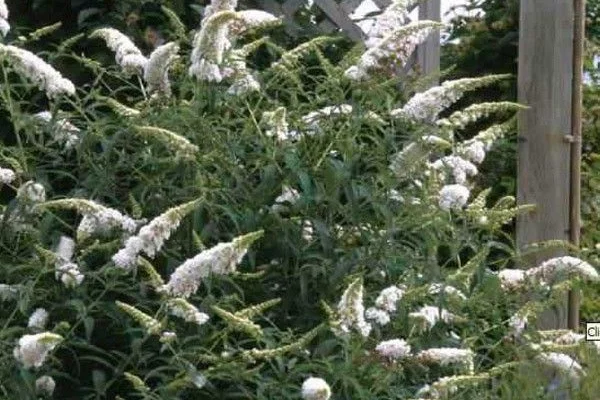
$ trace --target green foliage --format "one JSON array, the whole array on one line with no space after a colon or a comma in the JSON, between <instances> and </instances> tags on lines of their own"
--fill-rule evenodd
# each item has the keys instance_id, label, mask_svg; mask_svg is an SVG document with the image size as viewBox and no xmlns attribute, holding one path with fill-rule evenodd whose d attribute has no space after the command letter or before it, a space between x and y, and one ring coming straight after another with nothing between
<instances>
[{"instance_id":1,"label":"green foliage","mask_svg":"<svg viewBox=\"0 0 600 400\"><path fill-rule=\"evenodd\" d=\"M376 69L367 81L351 81L345 72L361 55L356 49L348 54L336 38L319 38L294 49L272 39L258 39L256 30L244 35L228 33L232 47L220 55L218 46L200 54L197 72L204 80L188 74L193 42L184 43L180 24L171 16L182 49L159 69L172 90L149 95L149 74L121 69L125 55L139 55L128 42L115 61L100 62L82 50L91 39L82 36L78 50L64 44L44 59L79 62L92 77L73 94L47 100L32 82L50 67L19 70L9 58L0 60L0 104L8 125L2 130L0 213L0 324L0 393L9 398L36 399L36 380L48 375L56 381L55 399L122 398L165 399L215 398L298 399L303 381L315 375L327 380L335 399L411 398L425 384L452 392L438 398L511 398L524 369L539 365L541 334L531 327L537 310L553 304L566 288L579 287L581 278L539 286L532 275L510 290L496 272L519 264L522 256L500 228L528 207L514 207L514 198L488 199L490 191L471 181L474 164L450 165L475 142L496 142L502 135L476 134L470 142L462 140L473 122L483 129L492 110L508 117L520 106L508 102L484 103L467 107L447 119L436 115L433 121L394 117L391 111L412 94L398 90L401 78L383 79ZM29 335L40 330L43 338L62 338L35 369L28 367L23 356ZM469 356L460 362L420 358L419 351L449 347ZM411 345L410 355L395 360L378 348L385 340L401 338ZM542 375L530 378L519 398L539 399L549 384ZM582 343L576 357L587 367L593 368L593 354ZM405 173L405 149L419 147L421 156L410 161L411 173ZM518 311L529 318L530 326L521 331L511 318ZM251 77L261 90L231 91ZM389 323L375 323L364 308L389 317ZM235 70L222 80L206 65ZM193 41L200 46L214 46L220 26L212 38ZM30 318L39 307L48 311L48 321ZM437 379L449 376L458 390L452 391ZM403 299L386 300L384 287ZM469 179L460 179L461 168L469 169ZM325 46L333 46L336 56L329 58ZM29 49L30 40L13 43ZM35 114L48 108L47 120Z\"/></svg>"}]
</instances>

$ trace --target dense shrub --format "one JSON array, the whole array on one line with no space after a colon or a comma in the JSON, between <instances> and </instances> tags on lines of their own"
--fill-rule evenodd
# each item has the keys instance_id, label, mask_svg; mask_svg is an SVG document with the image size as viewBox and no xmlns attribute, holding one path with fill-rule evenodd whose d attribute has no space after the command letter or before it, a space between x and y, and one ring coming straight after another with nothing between
<instances>
[{"instance_id":1,"label":"dense shrub","mask_svg":"<svg viewBox=\"0 0 600 400\"><path fill-rule=\"evenodd\" d=\"M115 53L116 65L106 65L70 49L67 42L46 58L76 60L94 75L92 83L77 86L27 49L29 40L9 37L0 47L1 66L0 105L11 126L2 128L0 250L0 347L0 389L6 398L141 398L148 399L235 398L376 399L397 398L532 398L579 386L588 391L595 389L593 376L584 379L583 367L592 368L597 355L573 332L538 332L532 326L537 314L579 281L599 279L593 266L575 257L555 258L526 273L516 269L531 252L564 243L546 243L518 252L500 228L530 206L515 207L512 196L488 203L488 191L472 181L488 150L512 129L511 122L486 126L472 139L460 140L461 131L473 124L485 125L491 116L509 117L521 106L508 102L476 103L442 118L438 115L469 92L502 82L506 75L451 81L411 97L399 90L398 78L383 79L387 61L406 62L415 46L437 23L419 22L387 32L367 50L353 49L340 59L327 58L327 46L340 53L339 38L319 37L290 50L259 34L279 21L259 11L236 12L228 2L213 2L192 42L180 21L171 13L175 41L159 46L148 56L119 31L103 27L82 41L107 44ZM528 373L526 385L514 386L533 365L539 373ZM394 5L388 13L403 14L403 8Z\"/></svg>"}]
</instances>

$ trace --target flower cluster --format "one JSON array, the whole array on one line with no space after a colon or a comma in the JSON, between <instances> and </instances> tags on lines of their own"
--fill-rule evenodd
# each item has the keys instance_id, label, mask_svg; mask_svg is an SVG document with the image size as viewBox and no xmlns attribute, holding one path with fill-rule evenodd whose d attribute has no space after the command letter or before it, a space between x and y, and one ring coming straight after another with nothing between
<instances>
[{"instance_id":1,"label":"flower cluster","mask_svg":"<svg viewBox=\"0 0 600 400\"><path fill-rule=\"evenodd\" d=\"M311 377L305 380L302 385L302 398L305 400L328 400L331 396L331 390L329 386L326 381L320 378Z\"/></svg>"},{"instance_id":2,"label":"flower cluster","mask_svg":"<svg viewBox=\"0 0 600 400\"><path fill-rule=\"evenodd\" d=\"M65 78L51 66L29 51L10 45L4 45L0 44L0 57L6 57L17 72L37 85L40 89L45 91L46 95L50 98L56 98L62 95L75 95L75 86L71 81Z\"/></svg>"},{"instance_id":3,"label":"flower cluster","mask_svg":"<svg viewBox=\"0 0 600 400\"><path fill-rule=\"evenodd\" d=\"M35 331L40 331L44 330L49 316L48 312L43 308L37 308L30 316L28 322L28 328L29 328Z\"/></svg>"},{"instance_id":4,"label":"flower cluster","mask_svg":"<svg viewBox=\"0 0 600 400\"><path fill-rule=\"evenodd\" d=\"M171 85L169 79L169 69L174 60L176 60L179 47L176 43L170 42L156 48L150 55L149 59L144 68L144 79L147 84L147 91L150 95L155 93L169 97L171 94Z\"/></svg>"},{"instance_id":5,"label":"flower cluster","mask_svg":"<svg viewBox=\"0 0 600 400\"><path fill-rule=\"evenodd\" d=\"M189 75L195 77L199 80L211 82L220 82L224 79L231 77L235 80L227 92L238 95L251 91L260 90L260 85L247 68L244 60L246 55L244 51L238 52L232 49L232 44L239 35L250 29L262 28L278 24L282 21L269 13L258 10L247 10L236 12L237 2L213 0L206 12L201 23L201 28L194 37Z\"/></svg>"},{"instance_id":6,"label":"flower cluster","mask_svg":"<svg viewBox=\"0 0 600 400\"><path fill-rule=\"evenodd\" d=\"M9 184L13 182L16 178L16 175L14 171L10 169L6 168L0 168L0 184Z\"/></svg>"},{"instance_id":7,"label":"flower cluster","mask_svg":"<svg viewBox=\"0 0 600 400\"><path fill-rule=\"evenodd\" d=\"M109 48L115 52L115 59L118 65L127 73L141 73L145 70L148 59L144 56L139 48L124 34L113 28L102 28L93 32L90 36L90 38L99 38L104 40Z\"/></svg>"},{"instance_id":8,"label":"flower cluster","mask_svg":"<svg viewBox=\"0 0 600 400\"><path fill-rule=\"evenodd\" d=\"M458 156L450 155L437 160L431 164L431 168L438 171L441 171L443 177L445 171L449 171L457 184L463 185L467 182L467 177L472 177L478 174L478 170L476 166L470 162Z\"/></svg>"},{"instance_id":9,"label":"flower cluster","mask_svg":"<svg viewBox=\"0 0 600 400\"><path fill-rule=\"evenodd\" d=\"M390 314L395 312L397 303L401 300L406 290L393 285L382 290L376 299L375 302L376 307L371 307L367 309L365 314L367 319L372 320L382 327L391 321Z\"/></svg>"},{"instance_id":10,"label":"flower cluster","mask_svg":"<svg viewBox=\"0 0 600 400\"><path fill-rule=\"evenodd\" d=\"M49 354L63 339L60 335L49 332L40 333L31 335L28 334L23 336L19 339L18 344L14 349L13 354L16 359L26 368L38 368L42 366Z\"/></svg>"},{"instance_id":11,"label":"flower cluster","mask_svg":"<svg viewBox=\"0 0 600 400\"><path fill-rule=\"evenodd\" d=\"M419 352L415 357L418 360L423 363L437 364L441 366L456 365L464 367L468 372L472 373L474 369L474 355L473 351L469 349L447 348L430 348Z\"/></svg>"},{"instance_id":12,"label":"flower cluster","mask_svg":"<svg viewBox=\"0 0 600 400\"><path fill-rule=\"evenodd\" d=\"M199 311L198 309L183 298L172 298L167 301L167 307L169 308L169 312L173 315L184 319L185 321L201 325L205 324L209 319L208 315L204 313Z\"/></svg>"},{"instance_id":13,"label":"flower cluster","mask_svg":"<svg viewBox=\"0 0 600 400\"><path fill-rule=\"evenodd\" d=\"M52 126L54 133L54 137L57 141L62 142L67 150L72 148L79 143L81 139L79 135L81 130L66 119L62 118L56 120ZM51 123L53 119L52 113L48 111L43 111L34 115L34 118L38 119L46 123Z\"/></svg>"},{"instance_id":14,"label":"flower cluster","mask_svg":"<svg viewBox=\"0 0 600 400\"><path fill-rule=\"evenodd\" d=\"M365 321L365 312L363 302L363 287L362 278L357 278L347 287L340 300L337 307L337 312L339 319L336 323L336 329L334 332L339 335L345 335L350 333L351 329L355 329L364 337L368 337L372 328L370 324Z\"/></svg>"},{"instance_id":15,"label":"flower cluster","mask_svg":"<svg viewBox=\"0 0 600 400\"><path fill-rule=\"evenodd\" d=\"M406 357L410 356L411 350L411 346L403 339L393 339L391 340L383 341L378 344L375 349L381 356L393 360L400 360Z\"/></svg>"},{"instance_id":16,"label":"flower cluster","mask_svg":"<svg viewBox=\"0 0 600 400\"><path fill-rule=\"evenodd\" d=\"M472 91L509 77L509 75L491 75L489 76L445 81L441 85L433 87L425 91L415 94L403 107L392 110L391 117L401 117L416 121L430 123L434 123L441 112L451 106L463 97L465 93Z\"/></svg>"},{"instance_id":17,"label":"flower cluster","mask_svg":"<svg viewBox=\"0 0 600 400\"><path fill-rule=\"evenodd\" d=\"M263 112L262 117L262 122L268 129L264 132L267 136L276 138L279 141L284 141L290 139L289 135L288 124L286 119L286 115L287 111L285 107L279 107L273 111L267 111Z\"/></svg>"},{"instance_id":18,"label":"flower cluster","mask_svg":"<svg viewBox=\"0 0 600 400\"><path fill-rule=\"evenodd\" d=\"M201 280L212 274L222 275L234 272L237 266L241 261L247 252L252 243L259 239L262 235L262 230L237 237L232 242L220 243L211 248L200 253L194 257L187 260L177 268L171 275L168 283L161 288L162 291L172 296L187 298L197 291Z\"/></svg>"},{"instance_id":19,"label":"flower cluster","mask_svg":"<svg viewBox=\"0 0 600 400\"><path fill-rule=\"evenodd\" d=\"M70 238L66 236L62 236L56 249L55 278L63 283L65 287L70 288L78 286L82 283L84 276L81 272L78 265L71 260L74 254L75 246L75 242Z\"/></svg>"},{"instance_id":20,"label":"flower cluster","mask_svg":"<svg viewBox=\"0 0 600 400\"><path fill-rule=\"evenodd\" d=\"M362 27L366 34L365 47L370 48L374 47L380 42L389 34L399 27L404 25L409 22L408 17L410 6L416 2L413 0L395 0L378 15L374 18L369 27Z\"/></svg>"},{"instance_id":21,"label":"flower cluster","mask_svg":"<svg viewBox=\"0 0 600 400\"><path fill-rule=\"evenodd\" d=\"M554 352L540 353L536 359L540 364L551 368L569 377L573 382L577 382L585 373L580 364L568 355Z\"/></svg>"},{"instance_id":22,"label":"flower cluster","mask_svg":"<svg viewBox=\"0 0 600 400\"><path fill-rule=\"evenodd\" d=\"M423 306L417 311L409 313L409 317L424 324L426 329L431 329L440 321L445 323L449 323L455 320L456 316L444 309L434 306Z\"/></svg>"},{"instance_id":23,"label":"flower cluster","mask_svg":"<svg viewBox=\"0 0 600 400\"><path fill-rule=\"evenodd\" d=\"M196 207L198 201L193 201L176 207L171 208L151 221L140 229L138 234L127 239L123 248L112 257L113 262L119 267L128 270L132 268L136 263L138 255L143 252L150 257L154 257L164 244L164 243L177 228L184 217Z\"/></svg>"},{"instance_id":24,"label":"flower cluster","mask_svg":"<svg viewBox=\"0 0 600 400\"><path fill-rule=\"evenodd\" d=\"M117 228L129 234L133 234L137 228L136 221L114 209L105 206L91 200L81 199L62 199L47 202L42 205L46 208L53 208L74 209L81 213L83 217L78 226L77 231L77 238L81 241L90 236L96 234L105 234Z\"/></svg>"},{"instance_id":25,"label":"flower cluster","mask_svg":"<svg viewBox=\"0 0 600 400\"><path fill-rule=\"evenodd\" d=\"M447 211L453 209L460 209L465 206L470 196L470 191L467 187L460 184L454 184L450 185L446 185L440 190L439 197L439 204L440 208Z\"/></svg>"},{"instance_id":26,"label":"flower cluster","mask_svg":"<svg viewBox=\"0 0 600 400\"><path fill-rule=\"evenodd\" d=\"M279 212L286 209L286 203L292 205L301 197L298 191L294 189L287 186L283 186L282 194L275 198L275 204L271 205L271 210L275 212Z\"/></svg>"},{"instance_id":27,"label":"flower cluster","mask_svg":"<svg viewBox=\"0 0 600 400\"><path fill-rule=\"evenodd\" d=\"M349 68L345 71L345 75L349 78L355 80L359 80L367 78L374 69L380 67L382 60L392 56L398 59L399 65L405 65L416 48L421 43L426 40L429 35L434 29L439 28L442 24L432 21L418 21L397 28L375 43L363 54L357 64Z\"/></svg>"},{"instance_id":28,"label":"flower cluster","mask_svg":"<svg viewBox=\"0 0 600 400\"><path fill-rule=\"evenodd\" d=\"M56 386L56 384L53 378L47 375L43 375L35 381L35 385L36 393L43 396L52 396Z\"/></svg>"},{"instance_id":29,"label":"flower cluster","mask_svg":"<svg viewBox=\"0 0 600 400\"><path fill-rule=\"evenodd\" d=\"M544 261L539 266L527 270L509 269L505 269L498 272L498 277L503 288L507 290L521 288L527 282L537 282L543 284L556 283L562 279L576 277L590 281L596 281L600 280L600 276L594 267L587 262L575 257L569 256L563 256L554 258Z\"/></svg>"},{"instance_id":30,"label":"flower cluster","mask_svg":"<svg viewBox=\"0 0 600 400\"><path fill-rule=\"evenodd\" d=\"M17 192L17 199L18 199L26 203L32 204L43 203L46 199L46 192L44 186L41 184L31 180L26 182L20 186Z\"/></svg>"},{"instance_id":31,"label":"flower cluster","mask_svg":"<svg viewBox=\"0 0 600 400\"><path fill-rule=\"evenodd\" d=\"M10 25L8 22L9 15L9 11L7 6L5 0L0 0L0 34L2 34L2 36L6 36L10 30Z\"/></svg>"}]
</instances>

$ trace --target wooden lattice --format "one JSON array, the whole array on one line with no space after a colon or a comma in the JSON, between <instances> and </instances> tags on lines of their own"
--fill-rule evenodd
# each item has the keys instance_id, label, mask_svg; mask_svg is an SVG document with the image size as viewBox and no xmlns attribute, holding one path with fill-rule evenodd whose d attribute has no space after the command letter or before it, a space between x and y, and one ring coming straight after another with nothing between
<instances>
[{"instance_id":1,"label":"wooden lattice","mask_svg":"<svg viewBox=\"0 0 600 400\"><path fill-rule=\"evenodd\" d=\"M343 0L339 2L332 0L314 0L314 4L323 12L326 18L316 24L315 28L318 33L326 34L341 31L351 39L358 42L366 40L366 35L357 23L349 17L360 5L363 0ZM307 0L286 0L282 3L272 0L257 0L264 10L283 17L287 33L293 36L298 36L304 30L295 22L295 16L306 4ZM439 72L440 42L439 33L435 33L422 45L418 48L416 56L412 58L418 63L420 71L426 74ZM440 0L425 0L413 6L413 10L418 7L419 20L440 20ZM379 9L383 10L390 4L392 0L372 0Z\"/></svg>"}]
</instances>

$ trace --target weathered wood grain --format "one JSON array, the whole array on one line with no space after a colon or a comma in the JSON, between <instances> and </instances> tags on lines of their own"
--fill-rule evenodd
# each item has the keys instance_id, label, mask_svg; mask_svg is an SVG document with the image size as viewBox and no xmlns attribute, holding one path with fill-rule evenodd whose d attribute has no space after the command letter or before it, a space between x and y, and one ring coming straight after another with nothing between
<instances>
[{"instance_id":1,"label":"weathered wood grain","mask_svg":"<svg viewBox=\"0 0 600 400\"><path fill-rule=\"evenodd\" d=\"M518 119L520 138L518 153L518 183L517 196L519 204L537 204L535 212L517 218L517 242L518 246L551 239L569 240L570 146L563 138L571 131L571 122L573 31L573 1L559 0L522 0L520 6L520 24L518 82L518 100L531 108L521 112ZM540 328L567 328L567 300L565 295L565 305L547 312L539 319ZM558 256L560 252L550 252L539 254L529 260L527 267L531 267L549 257Z\"/></svg>"}]
</instances>

